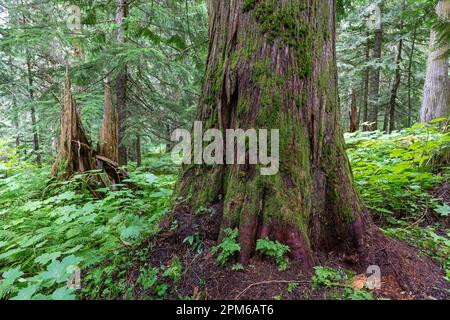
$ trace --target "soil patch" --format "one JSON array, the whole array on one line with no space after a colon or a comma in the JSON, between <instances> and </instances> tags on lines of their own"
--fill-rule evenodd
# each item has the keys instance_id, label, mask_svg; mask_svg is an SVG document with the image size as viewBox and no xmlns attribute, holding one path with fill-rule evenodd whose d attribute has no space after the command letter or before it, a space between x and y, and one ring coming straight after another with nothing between
<instances>
[{"instance_id":1,"label":"soil patch","mask_svg":"<svg viewBox=\"0 0 450 320\"><path fill-rule=\"evenodd\" d=\"M240 271L232 271L232 263L220 267L210 249L217 244L214 240L205 238L205 234L211 234L211 230L217 230L220 213L198 214L187 211L175 213L174 220L178 222L169 226L166 221L163 230L156 239L152 239L149 261L152 266L159 267L163 265L169 265L175 256L179 257L183 264L183 278L177 283L167 283L172 290L167 298L172 299L188 298L201 299L247 300L258 299L264 300L271 299L296 300L337 299L341 297L338 292L324 288L312 289L311 277L313 273L313 269L307 269L300 262L290 261L288 270L280 272L274 261L256 256L251 259L249 266ZM381 273L381 289L374 291L374 296L397 300L450 299L450 285L444 278L443 269L430 258L422 254L415 248L399 240L389 238L382 234L374 224L369 223L363 248L351 255L334 252L318 253L315 257L316 265L328 266L337 269L351 270L360 275L365 275L369 266L379 266ZM201 253L193 249L184 239L197 232L202 240Z\"/></svg>"}]
</instances>

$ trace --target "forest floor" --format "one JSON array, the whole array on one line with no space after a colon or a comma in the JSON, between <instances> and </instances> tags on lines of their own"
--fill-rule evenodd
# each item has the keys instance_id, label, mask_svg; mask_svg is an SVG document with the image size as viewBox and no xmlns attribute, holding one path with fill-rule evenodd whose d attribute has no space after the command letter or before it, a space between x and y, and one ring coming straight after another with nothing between
<instances>
[{"instance_id":1,"label":"forest floor","mask_svg":"<svg viewBox=\"0 0 450 320\"><path fill-rule=\"evenodd\" d=\"M129 168L130 181L135 185L133 189L118 185L112 190L99 187L95 193L104 195L99 198L92 195L92 186L86 185L86 178L99 172L76 176L69 181L60 182L49 179L49 167L40 168L18 157L16 152L0 143L0 157L10 161L0 163L0 275L0 299L276 299L450 299L450 186L449 153L450 135L432 126L411 128L388 136L378 132L349 134L346 138L356 184L371 214L374 224L369 224L365 246L357 255L344 256L336 252L321 253L315 257L316 268L308 270L293 260L283 267L279 260L257 254L247 267L234 263L231 255L224 261L218 261L226 245L203 239L202 232L217 223L217 212L204 208L176 215L174 225L160 231L160 222L167 212L178 169L171 164L169 155L156 153L145 156L144 169ZM371 290L367 286L369 275L366 270L372 265L381 268L381 289ZM78 286L68 288L66 283L78 268L81 272ZM230 236L228 245L237 240ZM274 253L281 249L275 245Z\"/></svg>"},{"instance_id":2,"label":"forest floor","mask_svg":"<svg viewBox=\"0 0 450 320\"><path fill-rule=\"evenodd\" d=\"M199 220L197 215L184 212L175 217L185 227L162 234L148 244L150 264L155 267L172 264L174 257L183 257L181 261L183 274L175 283L169 278L165 279L167 286L175 288L167 298L176 299L183 297L191 297L195 299L242 300L280 299L289 300L332 299L385 299L406 300L429 299L450 299L450 284L445 278L443 267L429 257L420 252L420 248L406 243L405 241L389 238L382 234L377 226L373 225L368 228L368 234L362 256L357 254L350 256L334 252L330 252L315 257L316 266L315 270L307 269L299 262L291 261L287 270L281 271L275 260L268 259L258 255L253 258L248 266L234 269L234 265L220 266L211 250L217 243L203 240L203 248L201 252L194 250L190 244L185 242L186 235L198 232L198 224L208 228L208 224L215 220L214 217ZM371 290L367 287L369 276L366 272L370 265L380 266L381 283L379 288ZM137 292L137 296L150 296L155 293L150 290L146 292ZM136 281L140 272L136 272Z\"/></svg>"},{"instance_id":3,"label":"forest floor","mask_svg":"<svg viewBox=\"0 0 450 320\"><path fill-rule=\"evenodd\" d=\"M400 236L394 237L386 236L382 231L389 233L392 225L401 224L404 217L411 218L411 213L400 212L395 215L393 211L377 209L383 213L383 218L375 216L377 224L369 222L364 248L360 252L350 256L334 252L322 253L314 258L317 266L313 271L294 261L290 262L287 270L280 271L275 259L268 259L257 254L246 267L231 263L226 266L219 265L213 250L217 243L201 239L206 230L217 228L220 214L213 209L208 213L199 214L182 208L173 218L179 223L177 228L163 232L149 243L149 251L150 266L172 265L174 257L181 257L183 275L174 284L170 278L166 278L166 286L175 288L167 298L175 299L190 297L196 299L232 299L236 300L263 299L301 300L316 299L385 299L406 300L429 299L450 299L450 283L442 265L425 252L423 242L408 242ZM448 250L449 222L448 215L442 210L438 213L439 209L446 208L450 205L450 185L448 179L443 179L440 185L428 191L426 196L421 192L419 198L433 199L441 204L435 207L425 201L420 215L412 222L407 222L406 230L419 230L417 236L422 238L421 230L433 231L431 235L442 241L447 246L442 253L445 267L448 263ZM398 154L399 147L403 148L402 155L404 160L416 161L417 157L407 153L422 153L431 139L419 148L412 147L418 141L408 141L405 136L391 137L395 140L388 146L378 140L380 136L376 135L357 138L358 152L362 152L361 147L370 148L379 147L371 152L378 157L394 144L398 147L389 149L390 154ZM367 270L371 266L380 267L380 287L370 290L367 286L370 280ZM398 162L391 167L384 161L385 169L391 177L406 173L395 169ZM446 164L444 160L434 171L435 176L445 177ZM201 241L202 250L198 250L199 245L192 241L186 241L190 235L197 235L197 241ZM152 291L137 293L141 296L151 295ZM410 199L420 208L420 201ZM365 167L365 163L359 163L359 167ZM435 247L438 243L433 243L430 247Z\"/></svg>"}]
</instances>

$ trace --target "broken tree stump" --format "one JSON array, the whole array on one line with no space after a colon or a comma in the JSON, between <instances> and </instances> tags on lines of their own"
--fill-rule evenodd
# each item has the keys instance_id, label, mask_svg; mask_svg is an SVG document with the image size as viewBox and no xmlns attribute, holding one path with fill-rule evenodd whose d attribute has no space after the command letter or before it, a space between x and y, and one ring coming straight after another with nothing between
<instances>
[{"instance_id":1,"label":"broken tree stump","mask_svg":"<svg viewBox=\"0 0 450 320\"><path fill-rule=\"evenodd\" d=\"M65 84L63 106L61 116L61 129L60 133L58 154L51 171L51 175L56 178L69 180L75 173L83 173L94 170L103 170L107 175L107 180L103 175L100 179L105 186L109 186L113 184L122 183L128 176L125 170L121 169L116 161L96 151L92 146L83 128L81 118L76 103L71 94L70 67L66 66L66 80ZM105 109L109 114L113 112L110 92L105 89ZM111 156L114 149L117 149L117 142L115 146L107 148L107 154ZM111 133L114 129L113 126L109 126ZM105 118L112 117L112 115L105 116ZM114 141L110 140L113 145Z\"/></svg>"}]
</instances>

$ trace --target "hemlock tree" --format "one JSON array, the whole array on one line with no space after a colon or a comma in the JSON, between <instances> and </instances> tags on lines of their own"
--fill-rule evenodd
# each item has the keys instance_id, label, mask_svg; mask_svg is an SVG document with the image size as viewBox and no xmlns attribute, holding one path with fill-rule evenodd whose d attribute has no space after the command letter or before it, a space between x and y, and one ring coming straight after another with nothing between
<instances>
[{"instance_id":1,"label":"hemlock tree","mask_svg":"<svg viewBox=\"0 0 450 320\"><path fill-rule=\"evenodd\" d=\"M278 175L262 176L257 165L241 165L185 166L176 187L175 199L184 203L175 206L175 210L194 210L207 205L223 213L219 229L209 231L207 236L216 240L223 237L225 228L238 228L240 233L240 261L246 265L254 252L256 240L267 237L289 245L291 258L302 260L307 266L312 264L312 250L317 249L353 249L361 246L364 233L363 215L364 207L355 189L340 125L335 47L336 2L332 0L325 1L307 0L260 1L248 0L210 0L208 4L210 42L205 81L196 119L203 122L204 129L280 129L280 169Z\"/></svg>"},{"instance_id":2,"label":"hemlock tree","mask_svg":"<svg viewBox=\"0 0 450 320\"><path fill-rule=\"evenodd\" d=\"M368 131L373 131L378 129L378 118L380 98L380 90L381 68L380 66L375 66L370 73L369 97L368 116L368 120L371 124L367 128ZM375 31L375 36L373 52L373 60L374 58L378 64L382 56L383 40L383 26L381 22L380 25L377 25ZM378 5L379 10L379 14L382 15L384 7L384 1L381 1Z\"/></svg>"},{"instance_id":3,"label":"hemlock tree","mask_svg":"<svg viewBox=\"0 0 450 320\"><path fill-rule=\"evenodd\" d=\"M420 122L428 122L435 119L446 117L449 115L450 111L449 91L448 64L448 44L442 46L438 46L438 33L434 30L432 30L430 36L430 44L425 83L423 100L420 115ZM436 7L436 12L439 18L444 19L448 19L450 10L450 2L447 0L443 0L438 3Z\"/></svg>"},{"instance_id":4,"label":"hemlock tree","mask_svg":"<svg viewBox=\"0 0 450 320\"><path fill-rule=\"evenodd\" d=\"M127 165L128 159L127 147L125 143L127 114L127 88L128 72L126 64L120 68L120 70L116 80L116 109L118 116L118 124L119 128L118 137L118 142L119 144L118 149L119 165ZM117 0L117 8L115 21L118 27L117 30L117 41L119 45L123 45L125 41L125 32L126 26L125 22L128 14L128 0Z\"/></svg>"}]
</instances>

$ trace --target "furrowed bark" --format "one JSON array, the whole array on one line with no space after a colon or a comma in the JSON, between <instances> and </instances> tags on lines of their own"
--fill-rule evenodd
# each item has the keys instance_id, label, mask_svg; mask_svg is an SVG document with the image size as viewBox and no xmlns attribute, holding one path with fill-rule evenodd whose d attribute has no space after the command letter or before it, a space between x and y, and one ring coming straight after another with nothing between
<instances>
[{"instance_id":1,"label":"furrowed bark","mask_svg":"<svg viewBox=\"0 0 450 320\"><path fill-rule=\"evenodd\" d=\"M219 239L226 228L238 228L240 232L240 261L246 264L254 253L256 240L267 237L289 245L292 258L302 260L305 265L312 265L312 251L337 248L350 250L360 246L364 228L362 220L363 205L354 187L348 159L345 151L338 104L335 47L335 1L297 0L270 1L212 0L208 2L210 43L205 81L196 119L203 122L203 130L214 128L221 130L225 136L225 129L280 129L280 169L278 174L271 176L261 176L260 165L185 165L177 184L174 199L195 210L206 205L223 210ZM210 238L218 238L214 231Z\"/></svg>"}]
</instances>

